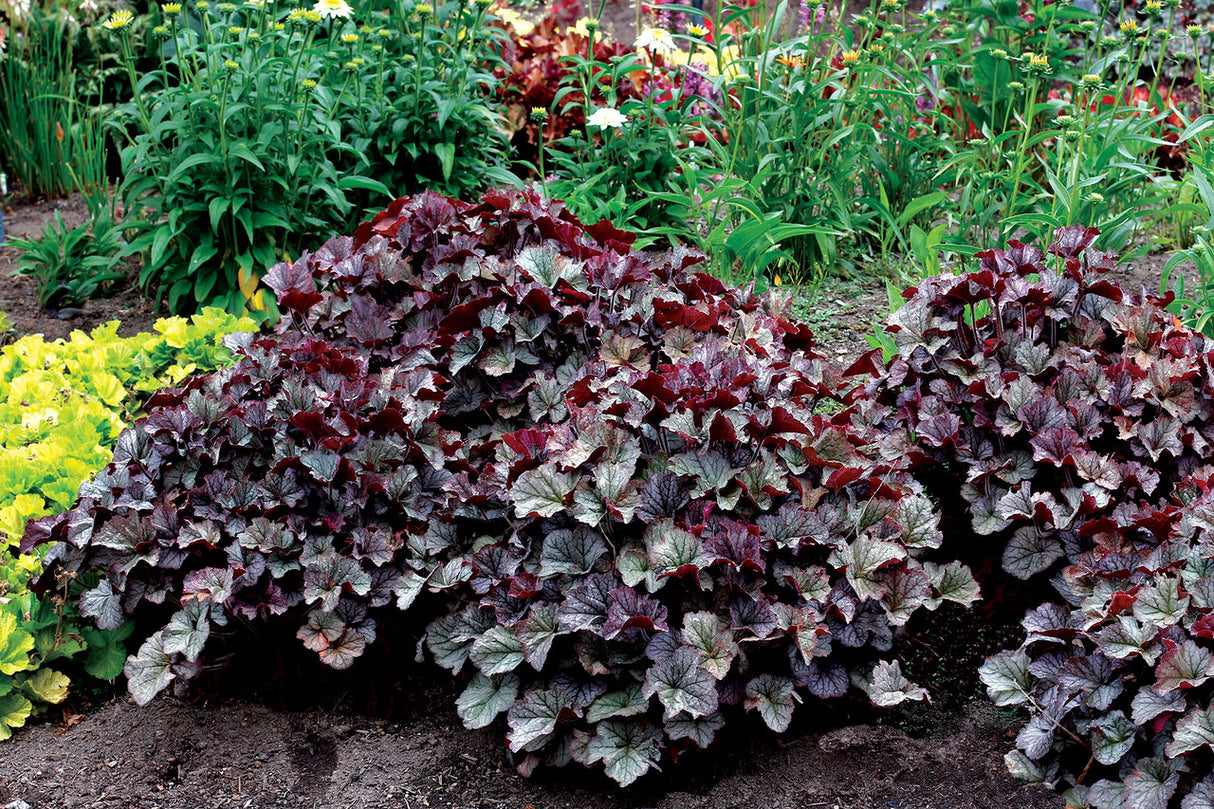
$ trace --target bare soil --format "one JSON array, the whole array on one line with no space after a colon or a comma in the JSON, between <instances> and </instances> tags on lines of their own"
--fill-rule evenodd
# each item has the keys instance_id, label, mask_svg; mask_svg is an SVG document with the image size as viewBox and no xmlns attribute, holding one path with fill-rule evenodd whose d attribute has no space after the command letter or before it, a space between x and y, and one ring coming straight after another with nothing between
<instances>
[{"instance_id":1,"label":"bare soil","mask_svg":"<svg viewBox=\"0 0 1214 809\"><path fill-rule=\"evenodd\" d=\"M17 268L18 250L6 240L13 238L37 237L46 225L55 221L55 213L61 214L67 228L77 227L88 220L88 212L82 197L78 195L65 199L30 202L18 197L3 212L6 241L0 245L0 313L4 311L17 334L41 333L49 340L67 338L75 330L90 331L95 327L116 319L121 321L120 335L127 336L150 331L157 317L154 306L129 283L108 297L93 299L80 308L46 311L39 308L36 283L30 278L11 275Z\"/></svg>"}]
</instances>

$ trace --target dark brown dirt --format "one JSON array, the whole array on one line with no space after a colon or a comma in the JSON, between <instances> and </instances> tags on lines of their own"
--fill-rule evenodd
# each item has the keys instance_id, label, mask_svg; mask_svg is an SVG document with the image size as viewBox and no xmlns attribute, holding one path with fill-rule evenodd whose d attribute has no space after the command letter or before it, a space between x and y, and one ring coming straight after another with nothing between
<instances>
[{"instance_id":1,"label":"dark brown dirt","mask_svg":"<svg viewBox=\"0 0 1214 809\"><path fill-rule=\"evenodd\" d=\"M129 285L108 297L90 300L81 308L50 312L39 308L36 283L30 278L11 275L16 269L17 249L7 242L0 244L0 313L4 311L17 334L41 333L49 340L66 338L75 330L87 331L115 319L122 321L119 334L129 336L142 332L150 332L158 316L153 306ZM6 238L25 238L39 235L46 224L55 221L55 212L62 214L66 227L75 228L88 220L88 212L82 197L78 195L62 200L50 200L33 203L17 198L4 212L4 227Z\"/></svg>"}]
</instances>

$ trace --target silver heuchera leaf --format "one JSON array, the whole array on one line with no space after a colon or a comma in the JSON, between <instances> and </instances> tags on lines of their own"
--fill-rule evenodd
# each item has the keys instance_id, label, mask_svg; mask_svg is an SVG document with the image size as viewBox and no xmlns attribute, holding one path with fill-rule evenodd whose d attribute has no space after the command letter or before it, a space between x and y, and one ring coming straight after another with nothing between
<instances>
[{"instance_id":1,"label":"silver heuchera leaf","mask_svg":"<svg viewBox=\"0 0 1214 809\"><path fill-rule=\"evenodd\" d=\"M196 662L203 647L209 636L210 626L210 605L193 600L171 617L163 631L163 649L167 654L181 653L189 662Z\"/></svg>"},{"instance_id":2,"label":"silver heuchera leaf","mask_svg":"<svg viewBox=\"0 0 1214 809\"><path fill-rule=\"evenodd\" d=\"M1179 777L1175 763L1158 759L1143 759L1138 762L1137 766L1124 780L1125 787L1123 793L1126 806L1135 809L1166 809L1179 781Z\"/></svg>"},{"instance_id":3,"label":"silver heuchera leaf","mask_svg":"<svg viewBox=\"0 0 1214 809\"><path fill-rule=\"evenodd\" d=\"M1022 527L1015 532L1005 548L1002 561L1004 569L1013 576L1025 580L1047 569L1063 555L1062 545L1055 537L1039 534L1035 527Z\"/></svg>"},{"instance_id":4,"label":"silver heuchera leaf","mask_svg":"<svg viewBox=\"0 0 1214 809\"><path fill-rule=\"evenodd\" d=\"M1047 783L1047 778L1046 772L1040 764L1031 760L1020 750L1016 749L1005 754L1004 761L1009 772L1018 779L1030 783Z\"/></svg>"},{"instance_id":5,"label":"silver heuchera leaf","mask_svg":"<svg viewBox=\"0 0 1214 809\"><path fill-rule=\"evenodd\" d=\"M405 611L411 606L426 584L427 578L410 570L405 572L393 587L393 593L396 597L396 605L399 610Z\"/></svg>"},{"instance_id":6,"label":"silver heuchera leaf","mask_svg":"<svg viewBox=\"0 0 1214 809\"><path fill-rule=\"evenodd\" d=\"M487 726L501 713L507 711L516 699L520 682L517 675L510 673L491 677L478 673L457 699L457 712L468 729L477 729Z\"/></svg>"},{"instance_id":7,"label":"silver heuchera leaf","mask_svg":"<svg viewBox=\"0 0 1214 809\"><path fill-rule=\"evenodd\" d=\"M665 729L670 740L690 739L701 748L707 748L712 742L716 734L725 724L724 718L718 711L703 717L692 717L688 714L681 713L666 720Z\"/></svg>"},{"instance_id":8,"label":"silver heuchera leaf","mask_svg":"<svg viewBox=\"0 0 1214 809\"><path fill-rule=\"evenodd\" d=\"M623 690L605 693L599 697L587 708L586 721L592 724L608 718L633 716L645 712L649 704L648 698L643 695L641 683L631 682Z\"/></svg>"},{"instance_id":9,"label":"silver heuchera leaf","mask_svg":"<svg viewBox=\"0 0 1214 809\"><path fill-rule=\"evenodd\" d=\"M1153 688L1139 688L1132 701L1131 710L1131 720L1137 725L1142 726L1164 713L1183 713L1186 708L1186 702L1182 691L1175 690L1165 694L1161 694Z\"/></svg>"},{"instance_id":10,"label":"silver heuchera leaf","mask_svg":"<svg viewBox=\"0 0 1214 809\"><path fill-rule=\"evenodd\" d=\"M877 663L866 683L864 689L874 704L880 707L889 707L907 700L918 701L930 701L926 690L909 681L902 673L899 662L895 661L882 661Z\"/></svg>"},{"instance_id":11,"label":"silver heuchera leaf","mask_svg":"<svg viewBox=\"0 0 1214 809\"><path fill-rule=\"evenodd\" d=\"M684 643L698 651L701 655L700 664L715 678L719 680L725 677L734 658L739 653L739 646L734 642L732 630L726 628L718 616L710 612L697 612L687 614L684 618L682 633Z\"/></svg>"},{"instance_id":12,"label":"silver heuchera leaf","mask_svg":"<svg viewBox=\"0 0 1214 809\"><path fill-rule=\"evenodd\" d=\"M800 701L794 690L794 683L790 678L764 674L750 680L746 687L744 705L747 710L757 710L769 728L778 733L784 732L790 724L795 704Z\"/></svg>"},{"instance_id":13,"label":"silver heuchera leaf","mask_svg":"<svg viewBox=\"0 0 1214 809\"><path fill-rule=\"evenodd\" d=\"M495 626L474 640L469 655L472 661L484 674L493 675L506 673L515 670L524 660L523 643L511 629L503 626Z\"/></svg>"},{"instance_id":14,"label":"silver heuchera leaf","mask_svg":"<svg viewBox=\"0 0 1214 809\"><path fill-rule=\"evenodd\" d=\"M522 473L510 489L510 498L515 508L516 517L538 516L545 518L551 517L565 509L565 500L574 490L576 481L573 476L559 471L553 464L545 464L537 468Z\"/></svg>"},{"instance_id":15,"label":"silver heuchera leaf","mask_svg":"<svg viewBox=\"0 0 1214 809\"><path fill-rule=\"evenodd\" d=\"M616 567L620 574L622 580L626 586L635 587L643 583L647 592L653 593L665 584L665 579L659 580L653 568L645 551L637 546L632 545L623 549L617 554Z\"/></svg>"},{"instance_id":16,"label":"silver heuchera leaf","mask_svg":"<svg viewBox=\"0 0 1214 809\"><path fill-rule=\"evenodd\" d=\"M507 738L512 752L533 751L539 749L553 737L561 710L570 706L569 696L559 689L551 689L543 691L532 690L509 708L507 717L510 730Z\"/></svg>"},{"instance_id":17,"label":"silver heuchera leaf","mask_svg":"<svg viewBox=\"0 0 1214 809\"><path fill-rule=\"evenodd\" d=\"M603 761L607 775L622 786L628 786L651 768L656 768L661 752L661 733L649 723L639 720L613 719L601 722L597 727L595 734L589 743L588 752L591 761Z\"/></svg>"},{"instance_id":18,"label":"silver heuchera leaf","mask_svg":"<svg viewBox=\"0 0 1214 809\"><path fill-rule=\"evenodd\" d=\"M1149 625L1144 625L1132 615L1122 614L1117 617L1117 623L1109 625L1098 633L1098 646L1102 653L1110 658L1125 659L1135 656L1140 656L1150 664L1154 664L1158 654L1158 647L1147 648L1157 633L1157 628Z\"/></svg>"},{"instance_id":19,"label":"silver heuchera leaf","mask_svg":"<svg viewBox=\"0 0 1214 809\"><path fill-rule=\"evenodd\" d=\"M700 665L700 655L695 649L681 646L672 656L650 668L646 673L642 693L647 698L657 695L665 710L666 717L670 717L685 711L693 717L703 716L716 710L718 706L716 683L711 674Z\"/></svg>"},{"instance_id":20,"label":"silver heuchera leaf","mask_svg":"<svg viewBox=\"0 0 1214 809\"><path fill-rule=\"evenodd\" d=\"M598 533L583 529L572 530L562 529L549 534L544 538L540 558L540 576L550 576L560 574L581 575L589 572L593 569L595 562L607 552L606 544Z\"/></svg>"},{"instance_id":21,"label":"silver heuchera leaf","mask_svg":"<svg viewBox=\"0 0 1214 809\"><path fill-rule=\"evenodd\" d=\"M1188 638L1180 645L1171 651L1164 654L1157 667L1155 689L1161 693L1166 693L1179 688L1196 687L1214 676L1214 655Z\"/></svg>"},{"instance_id":22,"label":"silver heuchera leaf","mask_svg":"<svg viewBox=\"0 0 1214 809\"><path fill-rule=\"evenodd\" d=\"M128 688L137 705L144 706L157 694L164 689L174 680L176 675L172 670L173 658L163 647L163 631L157 631L143 643L136 655L129 657L124 667L124 672L128 680Z\"/></svg>"},{"instance_id":23,"label":"silver heuchera leaf","mask_svg":"<svg viewBox=\"0 0 1214 809\"><path fill-rule=\"evenodd\" d=\"M928 610L934 610L944 601L951 601L967 607L980 598L980 588L969 569L958 560L942 566L929 562L923 563L923 569L937 594L926 603Z\"/></svg>"},{"instance_id":24,"label":"silver heuchera leaf","mask_svg":"<svg viewBox=\"0 0 1214 809\"><path fill-rule=\"evenodd\" d=\"M915 566L915 568L895 568L887 577L888 590L882 598L882 604L891 623L896 626L903 626L919 608L926 605L932 596L932 585L925 571Z\"/></svg>"},{"instance_id":25,"label":"silver heuchera leaf","mask_svg":"<svg viewBox=\"0 0 1214 809\"><path fill-rule=\"evenodd\" d=\"M121 595L114 590L110 581L106 578L101 580L97 587L86 591L81 596L79 606L81 615L94 618L99 628L107 630L113 630L119 628L123 622L123 613L121 603Z\"/></svg>"},{"instance_id":26,"label":"silver heuchera leaf","mask_svg":"<svg viewBox=\"0 0 1214 809\"><path fill-rule=\"evenodd\" d=\"M1028 758L1035 761L1043 758L1053 745L1056 724L1050 717L1042 715L1034 715L1016 735L1016 746L1025 753Z\"/></svg>"},{"instance_id":27,"label":"silver heuchera leaf","mask_svg":"<svg viewBox=\"0 0 1214 809\"><path fill-rule=\"evenodd\" d=\"M1196 784L1182 800L1180 809L1214 809L1214 774Z\"/></svg>"},{"instance_id":28,"label":"silver heuchera leaf","mask_svg":"<svg viewBox=\"0 0 1214 809\"><path fill-rule=\"evenodd\" d=\"M997 706L1018 705L1027 700L1032 692L1033 679L1028 670L1028 656L1022 649L1014 651L1004 651L988 658L979 669L980 678L987 688L988 695Z\"/></svg>"},{"instance_id":29,"label":"silver heuchera leaf","mask_svg":"<svg viewBox=\"0 0 1214 809\"><path fill-rule=\"evenodd\" d=\"M1115 765L1129 752L1135 740L1136 727L1121 711L1117 710L1093 722L1091 728L1092 751L1097 761L1105 765Z\"/></svg>"},{"instance_id":30,"label":"silver heuchera leaf","mask_svg":"<svg viewBox=\"0 0 1214 809\"><path fill-rule=\"evenodd\" d=\"M1214 747L1214 707L1205 709L1194 709L1181 718L1178 722L1174 733L1172 742L1167 745L1165 751L1168 756L1174 758L1193 751L1204 745L1208 747Z\"/></svg>"},{"instance_id":31,"label":"silver heuchera leaf","mask_svg":"<svg viewBox=\"0 0 1214 809\"><path fill-rule=\"evenodd\" d=\"M1154 624L1162 628L1177 623L1184 617L1189 601L1189 597L1180 595L1178 580L1170 578L1158 578L1152 585L1142 588L1134 604L1133 611L1136 618L1147 624Z\"/></svg>"},{"instance_id":32,"label":"silver heuchera leaf","mask_svg":"<svg viewBox=\"0 0 1214 809\"><path fill-rule=\"evenodd\" d=\"M878 573L885 565L905 558L905 551L894 543L859 536L844 549L832 552L829 562L837 567L846 569L846 578L861 599L870 598L876 600L881 598L889 589Z\"/></svg>"},{"instance_id":33,"label":"silver heuchera leaf","mask_svg":"<svg viewBox=\"0 0 1214 809\"><path fill-rule=\"evenodd\" d=\"M518 637L522 644L525 660L538 671L542 669L555 638L560 632L558 624L558 604L538 604L533 606L528 616L519 623L517 630Z\"/></svg>"},{"instance_id":34,"label":"silver heuchera leaf","mask_svg":"<svg viewBox=\"0 0 1214 809\"><path fill-rule=\"evenodd\" d=\"M892 516L902 531L902 542L906 547L919 549L939 548L944 537L939 529L940 514L927 497L921 494L904 496L898 503Z\"/></svg>"}]
</instances>

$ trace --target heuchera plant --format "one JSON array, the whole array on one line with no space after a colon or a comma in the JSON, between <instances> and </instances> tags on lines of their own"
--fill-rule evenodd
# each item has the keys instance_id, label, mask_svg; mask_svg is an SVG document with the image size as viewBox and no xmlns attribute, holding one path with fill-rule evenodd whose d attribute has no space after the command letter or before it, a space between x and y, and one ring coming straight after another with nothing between
<instances>
[{"instance_id":1,"label":"heuchera plant","mask_svg":"<svg viewBox=\"0 0 1214 809\"><path fill-rule=\"evenodd\" d=\"M839 696L855 683L879 706L927 696L891 662L873 662L899 624L946 598L969 603L978 591L965 567L919 560L941 541L935 513L919 485L892 463L867 457L860 432L813 413L840 383L837 371L813 352L810 332L776 316L755 297L694 272L702 257L680 249L656 258L629 249L630 237L603 223L586 229L563 209L527 193L499 192L472 206L430 194L399 201L357 232L266 276L285 315L276 339L253 342L237 366L154 398L152 415L121 436L112 466L84 489L74 512L32 525L24 543L58 540L48 556L55 569L103 568L104 576L81 600L81 611L107 627L130 614L161 627L126 664L130 687L139 703L196 673L209 637L255 618L293 633L331 667L349 667L376 635L376 615L409 608L421 593L447 607L426 633L426 646L441 666L473 674L458 704L466 724L480 728L505 712L510 744L526 772L541 762L603 764L609 776L626 785L657 763L666 749L708 744L733 704L757 711L771 727L782 731L801 695Z\"/></svg>"},{"instance_id":2,"label":"heuchera plant","mask_svg":"<svg viewBox=\"0 0 1214 809\"><path fill-rule=\"evenodd\" d=\"M1115 264L1115 257L1090 248L1097 231L1076 226L1060 230L1047 252L1012 241L1010 249L978 253L979 269L963 276L941 275L907 291L905 304L891 315L887 328L896 342L896 357L879 369L873 353L851 370L876 372L849 394L851 405L835 421L868 425L885 459L908 455L930 494L946 505L944 513L968 513L971 530L945 531L965 542L952 549L960 558L1001 558L1005 571L1025 580L1091 548L1100 532L1127 529L1139 504L1161 502L1211 453L1213 389L1201 339L1186 330L1163 308L1170 301L1156 296L1131 299L1102 275Z\"/></svg>"},{"instance_id":3,"label":"heuchera plant","mask_svg":"<svg viewBox=\"0 0 1214 809\"><path fill-rule=\"evenodd\" d=\"M1026 780L1073 786L1067 793L1070 806L1100 809L1162 809L1179 804L1183 809L1203 809L1214 804L1214 707L1210 706L1214 688L1214 552L1214 495L1211 491L1211 468L1206 467L1200 475L1177 489L1178 501L1135 512L1126 530L1101 532L1099 544L1063 570L1058 586L1067 604L1045 603L1025 616L1026 640L1019 649L993 656L980 671L995 704L1027 706L1032 716L1016 738L1017 749L1005 756L1010 770Z\"/></svg>"}]
</instances>

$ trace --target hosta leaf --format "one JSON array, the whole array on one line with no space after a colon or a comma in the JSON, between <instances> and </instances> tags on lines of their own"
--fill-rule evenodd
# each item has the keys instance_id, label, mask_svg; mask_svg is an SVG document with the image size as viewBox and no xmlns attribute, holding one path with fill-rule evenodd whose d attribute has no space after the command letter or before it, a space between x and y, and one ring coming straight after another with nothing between
<instances>
[{"instance_id":1,"label":"hosta leaf","mask_svg":"<svg viewBox=\"0 0 1214 809\"><path fill-rule=\"evenodd\" d=\"M457 711L465 726L471 729L481 728L490 724L500 714L508 710L517 697L520 682L518 676L510 673L490 677L478 672L457 700Z\"/></svg>"},{"instance_id":2,"label":"hosta leaf","mask_svg":"<svg viewBox=\"0 0 1214 809\"><path fill-rule=\"evenodd\" d=\"M1181 644L1162 656L1156 670L1155 689L1164 694L1178 688L1191 688L1206 682L1214 673L1214 655L1191 640L1186 640Z\"/></svg>"},{"instance_id":3,"label":"hosta leaf","mask_svg":"<svg viewBox=\"0 0 1214 809\"><path fill-rule=\"evenodd\" d=\"M874 704L880 707L889 707L907 700L924 701L929 700L927 691L911 682L902 674L899 661L882 661L877 663L865 684L865 690Z\"/></svg>"},{"instance_id":4,"label":"hosta leaf","mask_svg":"<svg viewBox=\"0 0 1214 809\"><path fill-rule=\"evenodd\" d=\"M1114 711L1092 723L1091 730L1092 748L1093 754L1099 763L1106 765L1115 765L1128 753L1134 742L1137 728L1121 711Z\"/></svg>"},{"instance_id":5,"label":"hosta leaf","mask_svg":"<svg viewBox=\"0 0 1214 809\"><path fill-rule=\"evenodd\" d=\"M13 728L23 727L27 718L32 714L33 704L24 696L16 692L0 697L0 740L6 740L11 737Z\"/></svg>"},{"instance_id":6,"label":"hosta leaf","mask_svg":"<svg viewBox=\"0 0 1214 809\"><path fill-rule=\"evenodd\" d=\"M750 680L746 686L744 704L747 710L757 710L764 721L774 732L783 733L790 724L795 704L800 701L794 690L794 683L790 678L763 674Z\"/></svg>"},{"instance_id":7,"label":"hosta leaf","mask_svg":"<svg viewBox=\"0 0 1214 809\"><path fill-rule=\"evenodd\" d=\"M701 748L707 748L712 742L716 734L725 724L724 718L718 711L706 716L700 717L693 717L685 713L667 719L665 723L665 730L671 740L689 739Z\"/></svg>"},{"instance_id":8,"label":"hosta leaf","mask_svg":"<svg viewBox=\"0 0 1214 809\"><path fill-rule=\"evenodd\" d=\"M987 688L988 696L998 707L1020 704L1029 699L1033 689L1033 679L1028 669L1029 663L1027 654L1022 650L1001 652L988 658L979 669L980 679Z\"/></svg>"},{"instance_id":9,"label":"hosta leaf","mask_svg":"<svg viewBox=\"0 0 1214 809\"><path fill-rule=\"evenodd\" d=\"M515 670L524 660L523 643L511 629L501 626L495 626L474 640L470 652L470 659L484 674L491 675L503 674Z\"/></svg>"},{"instance_id":10,"label":"hosta leaf","mask_svg":"<svg viewBox=\"0 0 1214 809\"><path fill-rule=\"evenodd\" d=\"M610 719L600 723L587 748L591 761L603 761L607 775L622 786L628 786L650 769L656 766L661 754L661 733L645 721L624 719Z\"/></svg>"},{"instance_id":11,"label":"hosta leaf","mask_svg":"<svg viewBox=\"0 0 1214 809\"><path fill-rule=\"evenodd\" d=\"M1015 532L1005 548L1002 561L1004 569L1013 576L1026 580L1047 569L1062 556L1063 550L1061 544L1055 537L1039 533L1035 527L1022 527Z\"/></svg>"},{"instance_id":12,"label":"hosta leaf","mask_svg":"<svg viewBox=\"0 0 1214 809\"><path fill-rule=\"evenodd\" d=\"M558 574L579 575L590 572L598 559L607 553L607 546L598 533L582 529L570 530L562 529L551 533L544 538L540 559L540 575L549 576Z\"/></svg>"},{"instance_id":13,"label":"hosta leaf","mask_svg":"<svg viewBox=\"0 0 1214 809\"><path fill-rule=\"evenodd\" d=\"M716 710L718 705L716 682L712 675L700 665L700 655L693 649L681 646L672 656L650 668L646 673L642 692L646 699L656 695L664 707L666 716L671 717L684 711L693 717L703 716Z\"/></svg>"},{"instance_id":14,"label":"hosta leaf","mask_svg":"<svg viewBox=\"0 0 1214 809\"><path fill-rule=\"evenodd\" d=\"M649 701L642 691L642 684L637 682L631 682L622 691L612 691L599 696L587 709L585 719L592 724L608 718L632 716L643 713L648 709Z\"/></svg>"}]
</instances>

